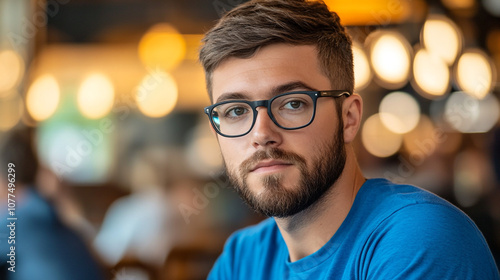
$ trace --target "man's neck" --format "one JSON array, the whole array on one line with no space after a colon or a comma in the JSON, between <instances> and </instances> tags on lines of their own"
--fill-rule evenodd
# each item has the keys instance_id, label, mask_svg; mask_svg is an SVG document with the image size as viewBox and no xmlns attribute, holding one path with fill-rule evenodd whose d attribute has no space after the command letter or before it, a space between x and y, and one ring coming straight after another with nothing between
<instances>
[{"instance_id":1,"label":"man's neck","mask_svg":"<svg viewBox=\"0 0 500 280\"><path fill-rule=\"evenodd\" d=\"M352 154L348 158L343 172L337 181L323 197L313 205L307 209L293 216L284 218L275 218L277 224L288 247L291 262L296 261L317 251L328 242L338 229L345 219L351 208L358 190L360 189L365 180Z\"/></svg>"}]
</instances>

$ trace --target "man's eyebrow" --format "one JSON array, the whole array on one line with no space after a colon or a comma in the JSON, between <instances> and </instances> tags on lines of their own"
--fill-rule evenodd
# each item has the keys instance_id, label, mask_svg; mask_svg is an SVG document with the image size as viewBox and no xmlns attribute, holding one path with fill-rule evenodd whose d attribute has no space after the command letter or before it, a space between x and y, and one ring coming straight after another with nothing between
<instances>
[{"instance_id":1,"label":"man's eyebrow","mask_svg":"<svg viewBox=\"0 0 500 280\"><path fill-rule=\"evenodd\" d=\"M271 91L272 95L276 95L292 91L298 90L317 91L317 90L303 82L299 81L293 81L288 83L274 87Z\"/></svg>"},{"instance_id":2,"label":"man's eyebrow","mask_svg":"<svg viewBox=\"0 0 500 280\"><path fill-rule=\"evenodd\" d=\"M293 81L288 83L276 86L272 88L270 92L272 96L292 91L299 90L318 91L317 90L303 82L299 81ZM229 92L223 94L218 97L215 103L222 102L228 100L247 100L249 99L248 95L241 92Z\"/></svg>"},{"instance_id":3,"label":"man's eyebrow","mask_svg":"<svg viewBox=\"0 0 500 280\"><path fill-rule=\"evenodd\" d=\"M217 103L228 100L244 100L248 99L247 95L244 94L239 92L228 92L230 93L225 93L219 96L216 101L215 103Z\"/></svg>"}]
</instances>

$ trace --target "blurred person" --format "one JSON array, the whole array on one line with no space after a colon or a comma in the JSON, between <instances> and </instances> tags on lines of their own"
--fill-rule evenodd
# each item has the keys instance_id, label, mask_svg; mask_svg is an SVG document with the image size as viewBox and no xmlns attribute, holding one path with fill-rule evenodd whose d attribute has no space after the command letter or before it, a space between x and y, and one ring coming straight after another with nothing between
<instances>
[{"instance_id":1,"label":"blurred person","mask_svg":"<svg viewBox=\"0 0 500 280\"><path fill-rule=\"evenodd\" d=\"M6 138L0 148L0 187L2 194L2 199L0 213L4 225L0 227L0 233L1 253L0 258L2 269L3 279L23 280L42 279L61 280L76 279L86 280L91 279L105 279L104 271L96 260L79 234L62 222L52 203L41 194L35 181L39 168L36 153L32 144L32 131L26 128L13 130ZM15 204L13 212L8 211L7 199L8 193ZM15 188L8 187L8 178L15 178ZM9 163L14 171L8 171ZM18 218L15 220L8 220L8 218Z\"/></svg>"},{"instance_id":2,"label":"blurred person","mask_svg":"<svg viewBox=\"0 0 500 280\"><path fill-rule=\"evenodd\" d=\"M85 241L90 241L95 237L96 231L95 226L89 221L85 215L81 205L76 198L74 192L74 187L70 184L59 177L48 167L40 165L37 172L36 184L38 193L47 200L49 201L56 211L61 222L79 233Z\"/></svg>"},{"instance_id":3,"label":"blurred person","mask_svg":"<svg viewBox=\"0 0 500 280\"><path fill-rule=\"evenodd\" d=\"M181 168L180 157L174 150L166 149L162 147L148 147L140 150L132 158L127 169L127 180L131 189L131 194L114 201L107 211L102 225L94 241L94 247L100 254L107 264L111 266L120 266L125 261L129 264L135 265L145 268L153 279L159 279L168 254L178 238L181 223L179 215L174 215L175 211L173 203L174 190L182 181L183 176Z\"/></svg>"},{"instance_id":4,"label":"blurred person","mask_svg":"<svg viewBox=\"0 0 500 280\"><path fill-rule=\"evenodd\" d=\"M204 37L199 57L206 74L207 89L213 105L206 107L205 111L218 139L228 175L236 191L256 212L271 217L256 225L236 232L227 241L223 251L209 274L209 279L500 279L497 268L487 244L473 221L452 204L425 190L409 185L397 185L385 179L366 179L360 170L353 147L353 141L359 129L362 116L362 98L352 92L354 84L352 42L336 13L330 12L324 2L301 0L254 0L241 5L226 14Z\"/></svg>"}]
</instances>

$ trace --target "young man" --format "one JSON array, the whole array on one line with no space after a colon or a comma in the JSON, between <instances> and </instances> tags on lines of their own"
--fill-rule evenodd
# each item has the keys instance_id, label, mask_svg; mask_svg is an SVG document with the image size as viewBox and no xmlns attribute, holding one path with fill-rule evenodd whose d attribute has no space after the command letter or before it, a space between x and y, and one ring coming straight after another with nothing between
<instances>
[{"instance_id":1,"label":"young man","mask_svg":"<svg viewBox=\"0 0 500 280\"><path fill-rule=\"evenodd\" d=\"M352 143L359 129L362 112L362 98L353 93L353 62L350 39L336 14L329 11L323 3L301 0L255 0L242 5L226 14L213 29L207 33L199 56L206 73L207 86L213 105L204 109L218 138L228 175L237 192L254 209L270 218L255 226L239 231L231 236L210 274L208 279L499 279L498 271L484 238L472 221L458 209L434 195L413 186L393 184L385 179L365 179L357 163Z\"/></svg>"}]
</instances>

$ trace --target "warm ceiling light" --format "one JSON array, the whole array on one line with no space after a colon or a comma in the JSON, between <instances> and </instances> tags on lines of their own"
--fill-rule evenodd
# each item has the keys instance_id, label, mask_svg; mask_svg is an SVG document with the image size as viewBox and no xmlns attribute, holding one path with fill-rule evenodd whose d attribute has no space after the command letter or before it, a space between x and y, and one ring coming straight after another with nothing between
<instances>
[{"instance_id":1,"label":"warm ceiling light","mask_svg":"<svg viewBox=\"0 0 500 280\"><path fill-rule=\"evenodd\" d=\"M485 53L477 49L472 50L468 50L461 55L456 66L455 73L458 86L461 90L474 97L480 99L485 97L491 90L495 82L496 73L493 64Z\"/></svg>"},{"instance_id":2,"label":"warm ceiling light","mask_svg":"<svg viewBox=\"0 0 500 280\"><path fill-rule=\"evenodd\" d=\"M377 77L376 81L385 88L394 89L400 88L406 84L408 80L410 69L410 62L411 52L409 44L405 38L400 33L385 31L375 31L368 36L367 43L370 54L370 58L371 64Z\"/></svg>"},{"instance_id":3,"label":"warm ceiling light","mask_svg":"<svg viewBox=\"0 0 500 280\"><path fill-rule=\"evenodd\" d=\"M462 34L456 25L447 17L439 15L431 15L426 21L421 32L421 39L424 46L427 51L441 58L449 65L453 64L461 50L462 46Z\"/></svg>"},{"instance_id":4,"label":"warm ceiling light","mask_svg":"<svg viewBox=\"0 0 500 280\"><path fill-rule=\"evenodd\" d=\"M366 87L370 82L373 76L367 56L363 48L358 44L354 43L352 48L353 54L354 64L355 86L355 91L358 92Z\"/></svg>"},{"instance_id":5,"label":"warm ceiling light","mask_svg":"<svg viewBox=\"0 0 500 280\"><path fill-rule=\"evenodd\" d=\"M413 65L413 75L412 84L417 91L423 96L429 98L433 98L442 96L447 93L450 88L450 70L444 61L439 57L429 52L425 49L419 49L415 55Z\"/></svg>"},{"instance_id":6,"label":"warm ceiling light","mask_svg":"<svg viewBox=\"0 0 500 280\"><path fill-rule=\"evenodd\" d=\"M390 156L394 154L400 149L403 139L403 135L394 133L385 127L380 118L380 114L374 114L367 119L363 125L361 136L362 143L368 152L373 155L379 157L386 157Z\"/></svg>"},{"instance_id":7,"label":"warm ceiling light","mask_svg":"<svg viewBox=\"0 0 500 280\"><path fill-rule=\"evenodd\" d=\"M171 75L165 72L157 71L146 76L142 81L135 96L135 99L139 109L143 114L149 117L156 118L162 117L170 113L174 108L177 102L178 96L178 90L176 82Z\"/></svg>"},{"instance_id":8,"label":"warm ceiling light","mask_svg":"<svg viewBox=\"0 0 500 280\"><path fill-rule=\"evenodd\" d=\"M158 67L166 71L169 71L175 68L184 58L186 54L186 42L182 35L172 26L166 23L162 23L152 26L141 39L139 45L139 57L145 65L154 69L158 68Z\"/></svg>"},{"instance_id":9,"label":"warm ceiling light","mask_svg":"<svg viewBox=\"0 0 500 280\"><path fill-rule=\"evenodd\" d=\"M114 87L111 81L106 75L99 73L95 73L88 76L82 83L78 92L78 108L83 115L91 119L96 119L106 116L113 106L115 93L114 92Z\"/></svg>"},{"instance_id":10,"label":"warm ceiling light","mask_svg":"<svg viewBox=\"0 0 500 280\"><path fill-rule=\"evenodd\" d=\"M26 99L26 103L28 111L34 120L39 121L45 120L54 114L58 106L60 98L60 89L57 81L54 76L47 74L36 79L30 87L28 91Z\"/></svg>"},{"instance_id":11,"label":"warm ceiling light","mask_svg":"<svg viewBox=\"0 0 500 280\"><path fill-rule=\"evenodd\" d=\"M23 75L24 69L24 62L22 57L16 52L12 50L5 50L0 52L0 97L5 96L4 92L8 92L14 88L18 84L21 79Z\"/></svg>"},{"instance_id":12,"label":"warm ceiling light","mask_svg":"<svg viewBox=\"0 0 500 280\"><path fill-rule=\"evenodd\" d=\"M391 131L398 134L404 134L414 129L419 122L420 114L420 107L417 101L409 94L405 92L392 92L384 97L380 104L379 108L380 118L383 124Z\"/></svg>"}]
</instances>

